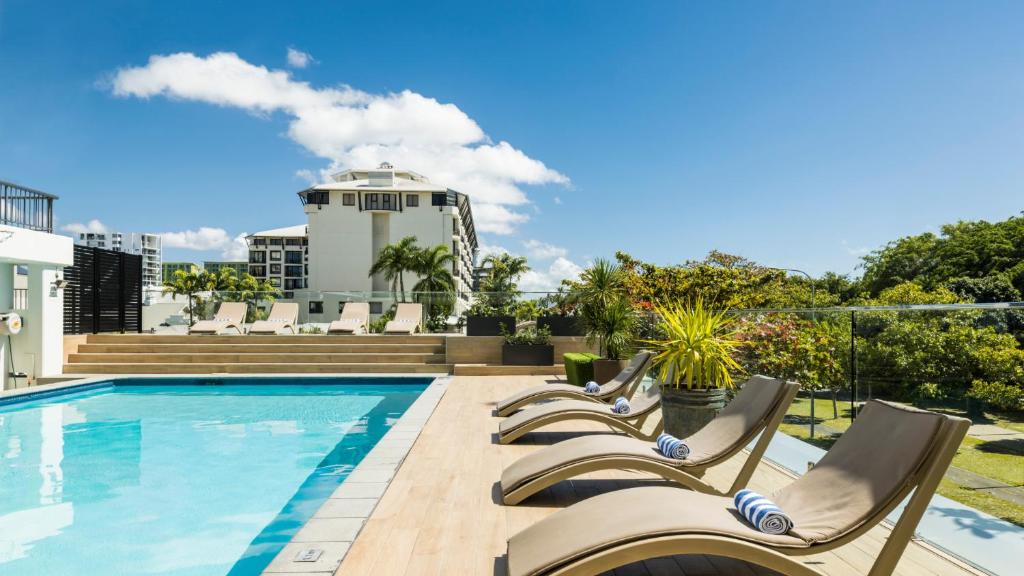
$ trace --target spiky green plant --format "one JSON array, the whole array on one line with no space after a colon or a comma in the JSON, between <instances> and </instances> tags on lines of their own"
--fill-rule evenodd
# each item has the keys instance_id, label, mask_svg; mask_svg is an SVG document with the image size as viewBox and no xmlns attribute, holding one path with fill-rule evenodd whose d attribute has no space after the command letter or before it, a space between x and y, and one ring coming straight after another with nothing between
<instances>
[{"instance_id":1,"label":"spiky green plant","mask_svg":"<svg viewBox=\"0 0 1024 576\"><path fill-rule=\"evenodd\" d=\"M738 339L733 317L725 310L716 311L707 307L700 298L689 305L674 304L654 307L661 320L659 327L663 336L662 340L652 340L647 342L657 352L654 361L660 381L675 388L700 389L724 388L729 389L734 387L733 374L743 370L733 356L743 343Z\"/></svg>"}]
</instances>

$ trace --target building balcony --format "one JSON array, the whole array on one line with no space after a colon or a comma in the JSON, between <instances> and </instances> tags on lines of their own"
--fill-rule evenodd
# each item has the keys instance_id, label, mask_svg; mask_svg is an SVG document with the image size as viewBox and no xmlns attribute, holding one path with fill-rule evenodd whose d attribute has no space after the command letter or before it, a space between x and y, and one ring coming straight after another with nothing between
<instances>
[{"instance_id":1,"label":"building balcony","mask_svg":"<svg viewBox=\"0 0 1024 576\"><path fill-rule=\"evenodd\" d=\"M53 203L58 197L47 193L17 185L9 182L0 181L0 224L12 226L50 233L53 233Z\"/></svg>"}]
</instances>

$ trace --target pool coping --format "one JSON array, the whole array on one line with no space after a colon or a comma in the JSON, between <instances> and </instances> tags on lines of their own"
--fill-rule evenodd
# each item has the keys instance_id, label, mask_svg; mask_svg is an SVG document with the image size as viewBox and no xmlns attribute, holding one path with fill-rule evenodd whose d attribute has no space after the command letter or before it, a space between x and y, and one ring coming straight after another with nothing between
<instances>
[{"instance_id":1,"label":"pool coping","mask_svg":"<svg viewBox=\"0 0 1024 576\"><path fill-rule=\"evenodd\" d=\"M334 574L367 520L372 514L448 387L452 377L445 375L436 377L312 516L284 547L262 572L262 576L305 576ZM300 560L307 553L312 560Z\"/></svg>"}]
</instances>

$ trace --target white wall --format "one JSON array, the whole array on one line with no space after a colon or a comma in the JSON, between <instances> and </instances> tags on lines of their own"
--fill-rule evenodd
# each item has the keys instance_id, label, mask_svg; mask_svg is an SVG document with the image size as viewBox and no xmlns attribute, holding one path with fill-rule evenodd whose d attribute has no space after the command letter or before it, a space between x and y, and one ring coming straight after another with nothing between
<instances>
[{"instance_id":1,"label":"white wall","mask_svg":"<svg viewBox=\"0 0 1024 576\"><path fill-rule=\"evenodd\" d=\"M11 370L9 359L13 354L14 370L27 373L33 378L61 374L63 358L63 291L55 288L52 284L62 277L62 267L73 265L73 240L68 237L0 225L0 313L11 309L11 291L13 287L13 265L27 265L28 277L28 296L26 309L22 311L24 318L24 327L21 333L10 338L11 350L7 349L8 339L0 336L0 378L5 389L15 384L6 376Z\"/></svg>"}]
</instances>

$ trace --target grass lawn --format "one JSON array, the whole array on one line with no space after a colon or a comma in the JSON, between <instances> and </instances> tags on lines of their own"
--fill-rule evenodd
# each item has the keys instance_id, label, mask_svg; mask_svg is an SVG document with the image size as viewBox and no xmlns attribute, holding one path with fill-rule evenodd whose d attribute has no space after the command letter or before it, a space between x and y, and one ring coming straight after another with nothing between
<instances>
[{"instance_id":1,"label":"grass lawn","mask_svg":"<svg viewBox=\"0 0 1024 576\"><path fill-rule=\"evenodd\" d=\"M1009 451L995 443L966 437L953 461L953 466L1014 486L1024 486L1024 456ZM839 419L833 418L831 399L815 399L815 420L817 428L814 440L809 438L807 425L810 419L810 398L802 397L796 399L788 411L786 421L780 425L780 431L810 443L825 450L829 449L836 439L828 430L845 431L850 425L849 416L850 412L849 403L839 402ZM948 479L944 479L938 493L947 497L1018 525L1024 526L1024 508L980 491L965 488ZM1018 421L1016 425L1024 427L1024 423ZM1000 425L1005 425L1003 421L996 421ZM990 413L989 419L996 420Z\"/></svg>"},{"instance_id":2,"label":"grass lawn","mask_svg":"<svg viewBox=\"0 0 1024 576\"><path fill-rule=\"evenodd\" d=\"M985 414L995 425L1014 430L1015 431L1024 433L1024 414L1018 413L1006 413L990 412Z\"/></svg>"}]
</instances>

